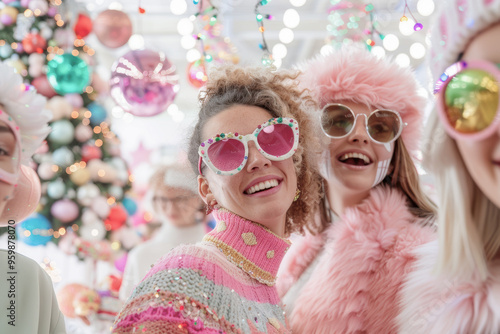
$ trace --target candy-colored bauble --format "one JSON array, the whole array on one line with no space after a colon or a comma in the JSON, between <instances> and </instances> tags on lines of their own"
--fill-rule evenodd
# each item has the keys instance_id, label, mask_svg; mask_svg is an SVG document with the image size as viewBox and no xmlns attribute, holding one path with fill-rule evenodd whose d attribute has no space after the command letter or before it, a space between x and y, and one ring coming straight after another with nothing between
<instances>
[{"instance_id":1,"label":"candy-colored bauble","mask_svg":"<svg viewBox=\"0 0 500 334\"><path fill-rule=\"evenodd\" d=\"M58 55L48 62L47 67L47 77L50 83L56 92L62 95L73 93L82 93L88 85L90 81L90 72L86 63L80 58L71 54L65 54L61 55Z\"/></svg>"},{"instance_id":2,"label":"candy-colored bauble","mask_svg":"<svg viewBox=\"0 0 500 334\"><path fill-rule=\"evenodd\" d=\"M39 202L41 195L41 185L37 174L34 169L28 166L22 165L21 166L20 174L17 186L15 187L11 197L6 203L3 211L0 216L0 226L6 224L9 220L13 220L15 222L20 222L35 211Z\"/></svg>"},{"instance_id":3,"label":"candy-colored bauble","mask_svg":"<svg viewBox=\"0 0 500 334\"><path fill-rule=\"evenodd\" d=\"M93 203L91 204L91 208L98 216L102 218L106 218L109 214L111 208L107 202L107 199L103 196L98 196L98 197L94 199Z\"/></svg>"},{"instance_id":4,"label":"candy-colored bauble","mask_svg":"<svg viewBox=\"0 0 500 334\"><path fill-rule=\"evenodd\" d=\"M85 206L90 206L92 202L96 197L100 195L100 191L99 189L95 184L91 183L88 183L78 188L77 193L77 199L79 203Z\"/></svg>"},{"instance_id":5,"label":"candy-colored bauble","mask_svg":"<svg viewBox=\"0 0 500 334\"><path fill-rule=\"evenodd\" d=\"M40 178L44 180L48 180L52 179L55 175L55 173L53 169L53 164L49 162L42 162L38 167L37 172Z\"/></svg>"},{"instance_id":6,"label":"candy-colored bauble","mask_svg":"<svg viewBox=\"0 0 500 334\"><path fill-rule=\"evenodd\" d=\"M121 199L123 196L123 188L116 185L111 185L108 190L109 194L117 199Z\"/></svg>"},{"instance_id":7,"label":"candy-colored bauble","mask_svg":"<svg viewBox=\"0 0 500 334\"><path fill-rule=\"evenodd\" d=\"M92 138L93 134L92 128L87 125L80 124L76 127L75 132L75 136L76 140L82 143L87 141Z\"/></svg>"},{"instance_id":8,"label":"candy-colored bauble","mask_svg":"<svg viewBox=\"0 0 500 334\"><path fill-rule=\"evenodd\" d=\"M73 108L81 108L83 105L83 99L81 95L79 94L73 93L75 94L66 94L64 97L70 104Z\"/></svg>"},{"instance_id":9,"label":"candy-colored bauble","mask_svg":"<svg viewBox=\"0 0 500 334\"><path fill-rule=\"evenodd\" d=\"M70 179L75 185L80 186L84 185L85 184L89 181L91 176L90 173L87 168L81 168L70 174Z\"/></svg>"},{"instance_id":10,"label":"candy-colored bauble","mask_svg":"<svg viewBox=\"0 0 500 334\"><path fill-rule=\"evenodd\" d=\"M5 44L2 46L0 46L0 57L1 57L5 59L9 58L12 54L13 52L12 48L9 44Z\"/></svg>"},{"instance_id":11,"label":"candy-colored bauble","mask_svg":"<svg viewBox=\"0 0 500 334\"><path fill-rule=\"evenodd\" d=\"M45 245L52 239L52 235L50 231L51 227L51 223L44 216L40 214L34 214L34 215L25 220L16 226L16 231L17 239L22 241L28 245L32 246Z\"/></svg>"},{"instance_id":12,"label":"candy-colored bauble","mask_svg":"<svg viewBox=\"0 0 500 334\"><path fill-rule=\"evenodd\" d=\"M91 102L87 107L90 112L91 112L90 123L95 126L95 125L99 125L104 121L105 121L107 117L107 113L105 108L100 104L95 102Z\"/></svg>"},{"instance_id":13,"label":"candy-colored bauble","mask_svg":"<svg viewBox=\"0 0 500 334\"><path fill-rule=\"evenodd\" d=\"M53 162L57 165L64 168L67 167L73 163L74 163L74 155L72 151L66 147L60 147L53 152L52 157Z\"/></svg>"},{"instance_id":14,"label":"candy-colored bauble","mask_svg":"<svg viewBox=\"0 0 500 334\"><path fill-rule=\"evenodd\" d=\"M60 48L65 49L71 47L72 47L76 37L73 31L69 29L56 29L54 33L54 39L56 43Z\"/></svg>"},{"instance_id":15,"label":"candy-colored bauble","mask_svg":"<svg viewBox=\"0 0 500 334\"><path fill-rule=\"evenodd\" d=\"M34 12L40 13L38 15L38 16L42 16L46 14L47 14L49 8L48 3L46 0L31 0L28 7L30 9Z\"/></svg>"},{"instance_id":16,"label":"candy-colored bauble","mask_svg":"<svg viewBox=\"0 0 500 334\"><path fill-rule=\"evenodd\" d=\"M59 290L56 294L57 300L61 311L66 317L71 318L76 318L75 310L73 304L75 297L81 292L85 291L90 290L88 287L81 284L76 283L72 283L65 286Z\"/></svg>"},{"instance_id":17,"label":"candy-colored bauble","mask_svg":"<svg viewBox=\"0 0 500 334\"><path fill-rule=\"evenodd\" d=\"M134 247L143 241L139 235L136 230L133 229L126 226L125 226L114 232L113 233L113 238L117 238L125 249L130 249Z\"/></svg>"},{"instance_id":18,"label":"candy-colored bauble","mask_svg":"<svg viewBox=\"0 0 500 334\"><path fill-rule=\"evenodd\" d=\"M116 269L123 273L125 268L128 256L128 253L124 253L121 257L117 258L114 263Z\"/></svg>"},{"instance_id":19,"label":"candy-colored bauble","mask_svg":"<svg viewBox=\"0 0 500 334\"><path fill-rule=\"evenodd\" d=\"M96 221L96 222L88 224L82 225L79 230L80 235L82 239L90 241L99 241L105 238L106 234L106 230L104 225L102 221Z\"/></svg>"},{"instance_id":20,"label":"candy-colored bauble","mask_svg":"<svg viewBox=\"0 0 500 334\"><path fill-rule=\"evenodd\" d=\"M39 76L43 74L43 67L45 62L45 58L44 55L37 53L33 53L29 56L28 61L29 65L28 72L30 76L34 78Z\"/></svg>"},{"instance_id":21,"label":"candy-colored bauble","mask_svg":"<svg viewBox=\"0 0 500 334\"><path fill-rule=\"evenodd\" d=\"M47 45L47 43L45 39L37 33L28 33L22 41L22 45L25 52L29 54L36 52L37 53L43 53Z\"/></svg>"},{"instance_id":22,"label":"candy-colored bauble","mask_svg":"<svg viewBox=\"0 0 500 334\"><path fill-rule=\"evenodd\" d=\"M122 109L135 115L147 117L156 115L166 110L168 106L172 103L179 89L178 81L178 77L175 72L175 68L165 56L163 53L159 53L151 50L133 50L121 57L114 64L112 68L112 74L110 82L110 94L115 101Z\"/></svg>"},{"instance_id":23,"label":"candy-colored bauble","mask_svg":"<svg viewBox=\"0 0 500 334\"><path fill-rule=\"evenodd\" d=\"M33 79L31 83L36 89L39 94L43 95L48 98L51 98L57 95L47 78L46 75L42 75Z\"/></svg>"},{"instance_id":24,"label":"candy-colored bauble","mask_svg":"<svg viewBox=\"0 0 500 334\"><path fill-rule=\"evenodd\" d=\"M73 109L72 105L64 97L60 96L54 96L53 98L49 99L46 105L46 109L51 110L53 118L52 121L56 121L64 118L67 123L68 121L73 129L74 129L73 125L66 119L69 118ZM54 131L53 124L52 125L52 131Z\"/></svg>"},{"instance_id":25,"label":"candy-colored bauble","mask_svg":"<svg viewBox=\"0 0 500 334\"><path fill-rule=\"evenodd\" d=\"M69 120L65 119L61 119L52 123L51 126L52 130L49 135L48 138L49 141L57 145L66 145L72 142L74 138L74 134L75 128Z\"/></svg>"},{"instance_id":26,"label":"candy-colored bauble","mask_svg":"<svg viewBox=\"0 0 500 334\"><path fill-rule=\"evenodd\" d=\"M124 197L122 203L122 204L126 210L129 216L133 216L137 211L138 206L134 200L128 197Z\"/></svg>"},{"instance_id":27,"label":"candy-colored bauble","mask_svg":"<svg viewBox=\"0 0 500 334\"><path fill-rule=\"evenodd\" d=\"M24 63L21 59L10 59L6 61L8 65L14 68L16 72L22 75L26 75L27 71L26 65Z\"/></svg>"},{"instance_id":28,"label":"candy-colored bauble","mask_svg":"<svg viewBox=\"0 0 500 334\"><path fill-rule=\"evenodd\" d=\"M62 197L64 194L66 190L65 184L64 183L61 179L57 179L57 180L50 182L47 187L47 194L50 198L54 199L58 199Z\"/></svg>"},{"instance_id":29,"label":"candy-colored bauble","mask_svg":"<svg viewBox=\"0 0 500 334\"><path fill-rule=\"evenodd\" d=\"M111 208L108 216L104 222L106 229L106 230L110 230L112 231L117 230L122 227L125 223L128 216L125 210L122 206L118 205Z\"/></svg>"},{"instance_id":30,"label":"candy-colored bauble","mask_svg":"<svg viewBox=\"0 0 500 334\"><path fill-rule=\"evenodd\" d=\"M94 21L94 33L102 44L110 48L117 48L125 45L128 41L132 34L132 22L126 13L118 10L106 10L101 12Z\"/></svg>"},{"instance_id":31,"label":"candy-colored bauble","mask_svg":"<svg viewBox=\"0 0 500 334\"><path fill-rule=\"evenodd\" d=\"M81 153L82 155L82 161L88 162L89 161L95 159L100 159L102 156L102 152L100 148L90 144L87 144L82 147Z\"/></svg>"},{"instance_id":32,"label":"candy-colored bauble","mask_svg":"<svg viewBox=\"0 0 500 334\"><path fill-rule=\"evenodd\" d=\"M92 224L98 222L102 223L102 221L100 220L95 212L89 208L85 208L83 211L81 219L82 219L82 223L88 225L88 224Z\"/></svg>"},{"instance_id":33,"label":"candy-colored bauble","mask_svg":"<svg viewBox=\"0 0 500 334\"><path fill-rule=\"evenodd\" d=\"M5 26L9 26L15 23L16 23L18 13L19 13L17 9L13 7L9 6L5 6L0 12L0 23L1 23Z\"/></svg>"},{"instance_id":34,"label":"candy-colored bauble","mask_svg":"<svg viewBox=\"0 0 500 334\"><path fill-rule=\"evenodd\" d=\"M44 38L46 41L51 39L53 35L53 31L52 30L48 25L45 25L40 28L40 33L39 31L40 36Z\"/></svg>"},{"instance_id":35,"label":"candy-colored bauble","mask_svg":"<svg viewBox=\"0 0 500 334\"><path fill-rule=\"evenodd\" d=\"M92 21L89 16L86 15L79 12L77 21L73 29L76 35L76 37L80 39L85 37L91 33L92 29Z\"/></svg>"},{"instance_id":36,"label":"candy-colored bauble","mask_svg":"<svg viewBox=\"0 0 500 334\"><path fill-rule=\"evenodd\" d=\"M199 88L205 85L207 80L208 80L208 75L207 77L204 61L200 60L196 60L188 65L187 72L188 80L191 85L196 88Z\"/></svg>"},{"instance_id":37,"label":"candy-colored bauble","mask_svg":"<svg viewBox=\"0 0 500 334\"><path fill-rule=\"evenodd\" d=\"M57 200L52 206L51 209L51 213L53 217L59 220L64 223L68 223L72 222L78 218L79 212L79 208L77 204L71 200L67 199Z\"/></svg>"},{"instance_id":38,"label":"candy-colored bauble","mask_svg":"<svg viewBox=\"0 0 500 334\"><path fill-rule=\"evenodd\" d=\"M81 291L75 295L73 302L73 306L75 310L75 314L79 316L90 316L96 313L98 310L101 302L99 294L96 291L88 289L89 290Z\"/></svg>"}]
</instances>

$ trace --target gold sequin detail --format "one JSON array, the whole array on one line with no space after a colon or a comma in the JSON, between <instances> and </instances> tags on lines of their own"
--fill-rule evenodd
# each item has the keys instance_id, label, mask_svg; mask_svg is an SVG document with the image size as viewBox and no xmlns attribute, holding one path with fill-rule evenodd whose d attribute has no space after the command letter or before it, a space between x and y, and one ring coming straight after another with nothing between
<instances>
[{"instance_id":1,"label":"gold sequin detail","mask_svg":"<svg viewBox=\"0 0 500 334\"><path fill-rule=\"evenodd\" d=\"M278 330L279 330L281 326L280 325L279 321L275 318L271 318L268 320L270 324Z\"/></svg>"},{"instance_id":2,"label":"gold sequin detail","mask_svg":"<svg viewBox=\"0 0 500 334\"><path fill-rule=\"evenodd\" d=\"M257 240L255 235L252 232L242 233L242 237L245 243L246 244L250 246L256 245L257 244Z\"/></svg>"},{"instance_id":3,"label":"gold sequin detail","mask_svg":"<svg viewBox=\"0 0 500 334\"><path fill-rule=\"evenodd\" d=\"M275 254L274 250L271 250L266 253L266 257L269 259L272 259L273 258Z\"/></svg>"},{"instance_id":4,"label":"gold sequin detail","mask_svg":"<svg viewBox=\"0 0 500 334\"><path fill-rule=\"evenodd\" d=\"M274 286L276 282L276 277L271 274L271 273L264 270L249 260L235 249L214 237L208 234L204 236L203 241L210 242L217 246L218 249L224 253L229 261L239 267L245 272L258 281L269 286Z\"/></svg>"},{"instance_id":5,"label":"gold sequin detail","mask_svg":"<svg viewBox=\"0 0 500 334\"><path fill-rule=\"evenodd\" d=\"M220 221L217 225L216 229L218 233L225 231L227 228L225 221Z\"/></svg>"}]
</instances>

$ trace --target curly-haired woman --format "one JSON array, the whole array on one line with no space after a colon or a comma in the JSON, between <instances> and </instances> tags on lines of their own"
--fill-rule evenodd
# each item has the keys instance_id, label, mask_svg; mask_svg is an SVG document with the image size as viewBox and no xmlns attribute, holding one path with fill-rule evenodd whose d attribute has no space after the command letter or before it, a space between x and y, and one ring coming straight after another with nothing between
<instances>
[{"instance_id":1,"label":"curly-haired woman","mask_svg":"<svg viewBox=\"0 0 500 334\"><path fill-rule=\"evenodd\" d=\"M319 201L320 182L313 168L314 144L310 123L304 110L315 106L312 98L297 88L296 73L284 71L272 73L263 68L243 68L227 66L218 69L209 76L206 89L202 94L199 118L190 142L189 156L192 166L198 173L198 192L217 221L217 227L204 237L204 241L193 246L182 246L171 251L153 267L136 289L118 317L113 330L117 333L127 333L142 329L157 333L286 333L290 332L275 286L277 270L291 243L285 238L290 232L303 230L304 224L311 220Z\"/></svg>"}]
</instances>

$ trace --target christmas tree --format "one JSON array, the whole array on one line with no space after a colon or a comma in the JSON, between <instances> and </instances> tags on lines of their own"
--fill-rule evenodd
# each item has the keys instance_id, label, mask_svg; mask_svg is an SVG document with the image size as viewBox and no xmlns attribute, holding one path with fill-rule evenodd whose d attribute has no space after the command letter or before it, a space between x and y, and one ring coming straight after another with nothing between
<instances>
[{"instance_id":1,"label":"christmas tree","mask_svg":"<svg viewBox=\"0 0 500 334\"><path fill-rule=\"evenodd\" d=\"M110 129L106 110L98 101L100 86L106 87L91 70L94 60L95 50L86 44L84 37L92 31L92 22L88 16L69 11L63 0L29 0L13 1L3 0L0 4L0 59L12 66L24 77L27 89L35 89L47 98L46 108L52 112L53 118L50 125L52 130L44 145L34 157L34 165L42 183L42 197L36 214L18 225L18 237L29 245L37 245L55 241L66 253L102 260L111 260L113 252L123 248L131 248L138 237L126 224L128 217L136 211L136 204L124 195L130 187L131 178L124 160L120 157L119 142L116 136Z\"/></svg>"}]
</instances>

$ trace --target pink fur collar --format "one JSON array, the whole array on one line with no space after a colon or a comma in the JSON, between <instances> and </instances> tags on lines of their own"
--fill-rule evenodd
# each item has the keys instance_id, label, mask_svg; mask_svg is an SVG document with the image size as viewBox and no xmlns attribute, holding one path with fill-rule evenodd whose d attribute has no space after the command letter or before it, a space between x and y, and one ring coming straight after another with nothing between
<instances>
[{"instance_id":1,"label":"pink fur collar","mask_svg":"<svg viewBox=\"0 0 500 334\"><path fill-rule=\"evenodd\" d=\"M411 252L413 248L434 238L434 231L430 228L422 227L407 209L405 196L397 190L380 186L372 190L370 197L356 207L348 209L339 221L329 227L321 236L305 238L303 243L298 242L285 257L284 263L288 265L282 272L278 284L278 289L282 294L291 286L290 281L295 281L323 247L324 253L310 279L297 298L291 320L293 331L299 333L395 333L395 317L398 311L397 297L403 277L409 272L411 264L414 258ZM291 261L286 258L289 256L297 257ZM285 281L283 286L280 282L282 276ZM308 245L313 247L305 252Z\"/></svg>"}]
</instances>

